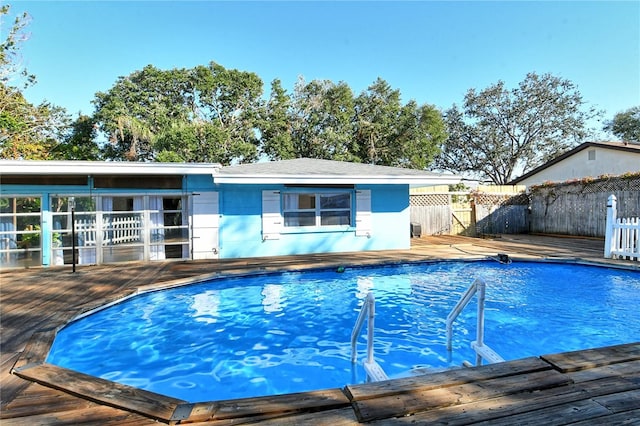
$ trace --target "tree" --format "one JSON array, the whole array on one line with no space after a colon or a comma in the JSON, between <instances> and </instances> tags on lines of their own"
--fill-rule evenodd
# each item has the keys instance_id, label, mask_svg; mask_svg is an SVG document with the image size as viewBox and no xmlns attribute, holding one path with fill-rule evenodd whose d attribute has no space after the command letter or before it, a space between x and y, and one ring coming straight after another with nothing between
<instances>
[{"instance_id":1,"label":"tree","mask_svg":"<svg viewBox=\"0 0 640 426\"><path fill-rule=\"evenodd\" d=\"M518 174L527 172L574 146L591 132L586 125L587 121L599 115L593 108L583 109L585 103L575 85L567 80L548 74L529 73L516 89L507 90L501 81L479 92L471 88L465 96L462 110L455 105L445 113L449 135L437 160L438 167L459 173L470 172L484 178L488 178L496 184L506 184Z\"/></svg>"},{"instance_id":2,"label":"tree","mask_svg":"<svg viewBox=\"0 0 640 426\"><path fill-rule=\"evenodd\" d=\"M262 82L256 74L234 70L228 70L213 62L208 66L198 66L192 69L160 70L150 65L125 77L121 77L108 92L98 93L94 102L96 106L95 118L101 128L108 136L111 143L105 147L104 157L118 160L145 161L219 162L224 164L257 160L258 144L257 129L261 106Z\"/></svg>"},{"instance_id":3,"label":"tree","mask_svg":"<svg viewBox=\"0 0 640 426\"><path fill-rule=\"evenodd\" d=\"M188 87L186 70L162 71L148 64L142 71L137 71L126 77L120 77L109 91L96 93L93 103L97 107L93 117L102 131L107 134L110 143L104 147L104 156L110 159L136 161L150 161L154 159L155 153L152 145L154 136L169 126L173 120L187 120L189 113L185 92Z\"/></svg>"},{"instance_id":4,"label":"tree","mask_svg":"<svg viewBox=\"0 0 640 426\"><path fill-rule=\"evenodd\" d=\"M70 119L63 108L57 107L45 102L35 106L26 101L19 89L0 84L0 159L20 159L43 160L50 159L52 151L68 127Z\"/></svg>"},{"instance_id":5,"label":"tree","mask_svg":"<svg viewBox=\"0 0 640 426\"><path fill-rule=\"evenodd\" d=\"M328 80L314 80L308 83L301 79L296 84L293 97L293 114L291 118L293 147L296 157L301 157L340 160L354 160L354 154L350 149L352 130L353 104L353 93L347 84L343 82L336 84Z\"/></svg>"},{"instance_id":6,"label":"tree","mask_svg":"<svg viewBox=\"0 0 640 426\"><path fill-rule=\"evenodd\" d=\"M52 155L53 159L74 160L83 160L96 161L102 159L102 153L99 146L96 142L98 125L92 117L84 115L80 115L71 125L70 131L63 137L62 142L57 145L53 150Z\"/></svg>"},{"instance_id":7,"label":"tree","mask_svg":"<svg viewBox=\"0 0 640 426\"><path fill-rule=\"evenodd\" d=\"M64 109L55 106L47 102L43 102L39 105L33 105L24 98L22 90L28 87L36 82L35 76L28 73L21 63L20 46L28 37L24 31L28 23L28 15L24 13L17 16L5 39L0 44L0 158L7 159L50 159L52 150L59 141L61 136L66 130L70 120ZM0 7L0 21L9 14L10 8L6 5Z\"/></svg>"},{"instance_id":8,"label":"tree","mask_svg":"<svg viewBox=\"0 0 640 426\"><path fill-rule=\"evenodd\" d=\"M36 79L35 75L29 74L26 68L23 67L20 52L20 45L28 39L28 35L25 31L26 26L29 24L30 18L27 12L17 15L5 39L0 44L0 82L5 85L9 84L14 80L24 80L22 84L24 89L36 83ZM2 5L0 8L0 29L4 26L2 22L5 15L10 15L10 5Z\"/></svg>"},{"instance_id":9,"label":"tree","mask_svg":"<svg viewBox=\"0 0 640 426\"><path fill-rule=\"evenodd\" d=\"M271 96L266 105L260 127L263 153L273 159L304 157L358 162L423 169L430 165L446 137L446 127L439 111L429 104L420 106L413 100L402 106L399 91L392 89L388 83L379 78L368 89L355 98L349 86L345 82L336 83L326 80L314 80L307 83L300 77L291 96L287 95L279 80L272 82Z\"/></svg>"},{"instance_id":10,"label":"tree","mask_svg":"<svg viewBox=\"0 0 640 426\"><path fill-rule=\"evenodd\" d=\"M430 165L446 137L446 129L440 113L435 107L428 105L419 106L414 100L404 105L401 104L399 90L393 90L387 82L379 78L355 100L355 150L361 161L373 164L423 169Z\"/></svg>"},{"instance_id":11,"label":"tree","mask_svg":"<svg viewBox=\"0 0 640 426\"><path fill-rule=\"evenodd\" d=\"M283 87L279 79L272 80L270 97L265 106L259 126L261 138L261 152L273 160L291 159L296 158L296 151L293 140L293 126L291 121L293 117L293 111L292 100Z\"/></svg>"},{"instance_id":12,"label":"tree","mask_svg":"<svg viewBox=\"0 0 640 426\"><path fill-rule=\"evenodd\" d=\"M615 136L624 141L635 142L640 142L640 106L635 106L623 112L618 113L614 116L613 120L606 123L604 130L613 133Z\"/></svg>"}]
</instances>

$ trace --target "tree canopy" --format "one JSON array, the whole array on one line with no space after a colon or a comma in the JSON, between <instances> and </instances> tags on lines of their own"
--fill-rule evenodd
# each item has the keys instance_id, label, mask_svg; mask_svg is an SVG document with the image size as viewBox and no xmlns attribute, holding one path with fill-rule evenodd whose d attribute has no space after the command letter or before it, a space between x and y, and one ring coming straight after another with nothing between
<instances>
[{"instance_id":1,"label":"tree canopy","mask_svg":"<svg viewBox=\"0 0 640 426\"><path fill-rule=\"evenodd\" d=\"M624 141L635 142L640 142L640 106L635 106L623 112L617 113L612 120L605 124L604 130L609 131L615 135L615 136Z\"/></svg>"},{"instance_id":2,"label":"tree canopy","mask_svg":"<svg viewBox=\"0 0 640 426\"><path fill-rule=\"evenodd\" d=\"M226 164L256 161L260 156L272 159L285 159L301 157L341 160L417 168L424 168L431 163L446 135L444 122L440 113L434 106L425 105L419 106L414 100L402 105L399 92L380 79L356 98L346 82L335 83L327 80L297 81L292 94L288 94L277 79L272 82L270 98L262 98L262 80L254 73L227 69L213 62L209 65L186 69L160 70L150 65L118 80L110 90L96 94L94 120L111 142L102 149L103 157L116 160L147 161L216 162Z\"/></svg>"},{"instance_id":3,"label":"tree canopy","mask_svg":"<svg viewBox=\"0 0 640 426\"><path fill-rule=\"evenodd\" d=\"M480 91L471 88L465 96L461 110L455 105L445 113L449 136L438 159L438 166L451 171L477 173L497 184L506 184L518 174L525 173L574 146L590 134L586 122L600 114L592 108L584 109L585 103L575 85L568 80L548 74L529 73L516 89L508 90L502 81Z\"/></svg>"},{"instance_id":4,"label":"tree canopy","mask_svg":"<svg viewBox=\"0 0 640 426\"><path fill-rule=\"evenodd\" d=\"M54 157L53 149L67 130L70 119L63 108L57 107L48 102L44 102L39 105L33 105L24 98L22 90L36 83L36 78L25 69L22 65L20 50L21 45L28 37L24 31L29 19L28 14L24 13L17 16L13 24L8 31L5 39L0 41L0 158L7 159L50 159ZM10 9L8 5L0 6L0 21L8 16Z\"/></svg>"},{"instance_id":5,"label":"tree canopy","mask_svg":"<svg viewBox=\"0 0 640 426\"><path fill-rule=\"evenodd\" d=\"M261 103L262 82L256 74L235 70L229 70L213 62L206 66L198 66L192 69L159 70L151 65L126 77L120 77L109 91L97 93L94 102L96 109L94 117L100 128L108 137L110 143L104 147L104 157L117 160L146 161L219 162L227 164L233 161L246 162L256 160L258 152L258 140L255 132Z\"/></svg>"},{"instance_id":6,"label":"tree canopy","mask_svg":"<svg viewBox=\"0 0 640 426\"><path fill-rule=\"evenodd\" d=\"M272 83L272 95L265 107L265 117L260 128L263 139L263 152L271 158L278 159L305 157L329 159L422 169L430 165L446 137L445 124L439 111L431 105L418 105L414 100L402 105L400 91L392 89L386 81L378 79L359 95L355 96L347 84L315 80L308 83L300 79L296 85L292 96L288 96L278 79Z\"/></svg>"}]
</instances>

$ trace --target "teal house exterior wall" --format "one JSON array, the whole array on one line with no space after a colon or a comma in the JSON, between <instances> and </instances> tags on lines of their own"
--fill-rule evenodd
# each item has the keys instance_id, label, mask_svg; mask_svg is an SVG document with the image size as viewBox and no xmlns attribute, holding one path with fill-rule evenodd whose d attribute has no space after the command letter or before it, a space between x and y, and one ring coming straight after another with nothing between
<instances>
[{"instance_id":1,"label":"teal house exterior wall","mask_svg":"<svg viewBox=\"0 0 640 426\"><path fill-rule=\"evenodd\" d=\"M263 239L262 190L285 191L285 185L250 185L220 184L219 188L220 192L220 258L231 258L273 256L333 252L346 252L372 250L405 249L410 248L409 215L409 185L357 185L353 193L357 190L371 190L371 209L372 231L370 236L356 236L355 225L338 230L307 230L299 228L291 231L283 230L277 239ZM353 195L352 206L356 203ZM353 212L352 223L356 219Z\"/></svg>"},{"instance_id":2,"label":"teal house exterior wall","mask_svg":"<svg viewBox=\"0 0 640 426\"><path fill-rule=\"evenodd\" d=\"M404 250L410 248L410 186L458 183L459 178L416 170L318 159L294 159L223 167L217 163L154 163L0 160L0 267L84 265L130 261L148 261L261 257L319 253L340 253L381 250Z\"/></svg>"}]
</instances>

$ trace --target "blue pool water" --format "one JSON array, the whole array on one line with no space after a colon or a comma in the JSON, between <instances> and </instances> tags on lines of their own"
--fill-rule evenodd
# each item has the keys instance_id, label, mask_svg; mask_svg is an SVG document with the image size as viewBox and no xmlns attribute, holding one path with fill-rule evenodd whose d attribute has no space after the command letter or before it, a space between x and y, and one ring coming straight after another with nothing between
<instances>
[{"instance_id":1,"label":"blue pool water","mask_svg":"<svg viewBox=\"0 0 640 426\"><path fill-rule=\"evenodd\" d=\"M49 354L49 363L193 402L306 391L363 382L367 379L360 362L355 368L351 363L350 334L367 291L373 291L376 298L375 358L390 377L404 377L418 370L459 367L465 359L474 362L475 356L469 346L475 338L476 316L475 298L454 324L453 352L446 352L445 318L476 276L486 281L485 342L506 360L636 341L640 338L640 273L589 266L519 262L506 265L492 262L444 262L371 268L348 268L342 273L331 271L275 274L222 279L199 284L144 294L80 319L60 331ZM364 329L358 343L359 361L366 356L366 333Z\"/></svg>"}]
</instances>

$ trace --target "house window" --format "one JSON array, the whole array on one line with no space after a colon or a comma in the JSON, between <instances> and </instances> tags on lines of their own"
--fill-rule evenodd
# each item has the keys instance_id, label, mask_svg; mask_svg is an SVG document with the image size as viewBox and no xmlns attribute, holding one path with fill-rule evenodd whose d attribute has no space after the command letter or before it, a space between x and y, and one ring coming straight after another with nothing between
<instances>
[{"instance_id":1,"label":"house window","mask_svg":"<svg viewBox=\"0 0 640 426\"><path fill-rule=\"evenodd\" d=\"M15 267L24 267L41 264L41 227L42 223L41 210L41 197L0 197L0 267L10 266Z\"/></svg>"},{"instance_id":2,"label":"house window","mask_svg":"<svg viewBox=\"0 0 640 426\"><path fill-rule=\"evenodd\" d=\"M596 158L596 150L594 149L588 151L588 160L590 161L594 161Z\"/></svg>"},{"instance_id":3,"label":"house window","mask_svg":"<svg viewBox=\"0 0 640 426\"><path fill-rule=\"evenodd\" d=\"M339 226L350 226L352 218L351 201L351 192L332 192L330 193L287 193L283 194L283 214L285 227L316 227Z\"/></svg>"}]
</instances>

